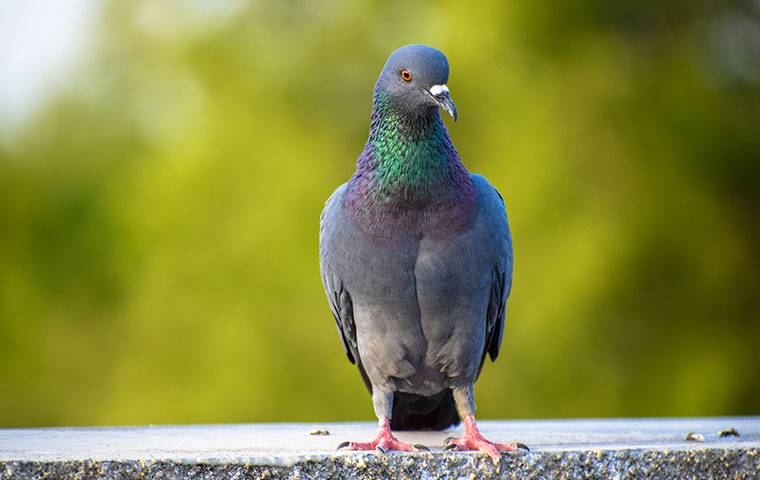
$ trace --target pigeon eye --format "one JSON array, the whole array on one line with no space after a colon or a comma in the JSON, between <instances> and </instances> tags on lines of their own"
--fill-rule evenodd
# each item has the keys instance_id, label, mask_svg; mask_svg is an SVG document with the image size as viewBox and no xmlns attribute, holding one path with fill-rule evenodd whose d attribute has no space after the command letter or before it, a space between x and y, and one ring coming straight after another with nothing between
<instances>
[{"instance_id":1,"label":"pigeon eye","mask_svg":"<svg viewBox=\"0 0 760 480\"><path fill-rule=\"evenodd\" d=\"M406 69L405 69L401 71L401 76L404 81L408 82L412 80L412 75L410 71Z\"/></svg>"}]
</instances>

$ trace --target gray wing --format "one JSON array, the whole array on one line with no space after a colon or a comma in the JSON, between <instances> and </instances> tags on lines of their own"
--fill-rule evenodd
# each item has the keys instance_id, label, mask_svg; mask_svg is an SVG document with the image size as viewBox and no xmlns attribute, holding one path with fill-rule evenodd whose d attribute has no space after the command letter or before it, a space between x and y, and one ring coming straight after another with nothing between
<instances>
[{"instance_id":1,"label":"gray wing","mask_svg":"<svg viewBox=\"0 0 760 480\"><path fill-rule=\"evenodd\" d=\"M341 210L341 199L346 186L344 183L331 196L326 203L320 219L320 264L323 286L328 300L329 306L337 327L340 339L348 359L352 364L356 364L367 388L371 393L372 387L359 355L352 297L345 287L343 280L335 269L334 257L340 254L339 250L341 247L338 243L336 234L342 227L343 218Z\"/></svg>"},{"instance_id":2,"label":"gray wing","mask_svg":"<svg viewBox=\"0 0 760 480\"><path fill-rule=\"evenodd\" d=\"M340 202L346 184L339 187L327 200L320 219L320 264L323 286L328 299L329 306L336 323L341 341L348 359L352 363L356 363L358 356L358 351L355 325L353 317L353 305L350 295L345 289L342 281L332 269L333 264L330 260L335 254L334 230L340 227Z\"/></svg>"},{"instance_id":3,"label":"gray wing","mask_svg":"<svg viewBox=\"0 0 760 480\"><path fill-rule=\"evenodd\" d=\"M498 258L493 266L490 292L486 318L485 344L478 371L478 375L483 367L487 354L494 362L498 356L502 341L505 322L506 303L510 293L512 283L513 253L511 236L508 225L503 197L485 178L478 175L471 175L476 186L487 190L485 198L490 200L495 208L492 214L503 219L503 224L506 228L498 227L493 233L497 242L503 243L502 255ZM502 222L495 222L496 225L501 225Z\"/></svg>"},{"instance_id":4,"label":"gray wing","mask_svg":"<svg viewBox=\"0 0 760 480\"><path fill-rule=\"evenodd\" d=\"M352 300L349 294L345 289L343 283L339 281L339 285L333 285L328 276L323 275L323 284L328 300L331 312L335 320L341 341L348 359L351 363L356 364L358 357L359 359L355 325L353 315L353 307Z\"/></svg>"}]
</instances>

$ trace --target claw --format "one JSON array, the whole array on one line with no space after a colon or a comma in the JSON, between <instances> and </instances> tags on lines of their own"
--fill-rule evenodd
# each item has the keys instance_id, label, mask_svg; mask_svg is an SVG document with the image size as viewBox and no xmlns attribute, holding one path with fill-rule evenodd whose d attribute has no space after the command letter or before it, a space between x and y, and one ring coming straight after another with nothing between
<instances>
[{"instance_id":1,"label":"claw","mask_svg":"<svg viewBox=\"0 0 760 480\"><path fill-rule=\"evenodd\" d=\"M401 451L411 451L424 449L427 450L427 448L421 445L414 446L410 444L400 441L394 437L390 429L390 419L387 417L380 417L379 428L376 438L367 442L345 442L338 446L339 449L346 448L350 450L363 451L376 451L378 455L383 455L387 452L396 450Z\"/></svg>"},{"instance_id":2,"label":"claw","mask_svg":"<svg viewBox=\"0 0 760 480\"><path fill-rule=\"evenodd\" d=\"M494 464L498 465L501 459L500 452L505 452L514 451L520 449L530 451L526 444L518 443L495 443L488 440L479 432L473 415L469 415L464 418L465 427L464 435L457 439L446 439L444 450L479 451L487 455L493 460Z\"/></svg>"},{"instance_id":3,"label":"claw","mask_svg":"<svg viewBox=\"0 0 760 480\"><path fill-rule=\"evenodd\" d=\"M413 447L415 450L416 451L425 451L429 452L430 450L429 448L423 445L419 444L414 444Z\"/></svg>"},{"instance_id":4,"label":"claw","mask_svg":"<svg viewBox=\"0 0 760 480\"><path fill-rule=\"evenodd\" d=\"M452 440L455 440L455 437L450 436L445 439L443 443L445 445L449 445Z\"/></svg>"}]
</instances>

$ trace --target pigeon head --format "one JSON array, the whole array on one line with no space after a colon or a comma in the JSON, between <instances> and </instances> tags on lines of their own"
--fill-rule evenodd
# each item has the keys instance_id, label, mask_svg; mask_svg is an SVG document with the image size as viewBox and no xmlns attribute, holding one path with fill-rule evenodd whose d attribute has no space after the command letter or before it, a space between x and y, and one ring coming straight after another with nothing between
<instances>
[{"instance_id":1,"label":"pigeon head","mask_svg":"<svg viewBox=\"0 0 760 480\"><path fill-rule=\"evenodd\" d=\"M443 108L456 121L457 111L454 103L451 99L447 85L449 70L448 62L444 54L438 50L424 45L406 45L394 51L387 60L375 86L376 101L386 102L395 110L407 117L417 117L435 114L438 107Z\"/></svg>"}]
</instances>

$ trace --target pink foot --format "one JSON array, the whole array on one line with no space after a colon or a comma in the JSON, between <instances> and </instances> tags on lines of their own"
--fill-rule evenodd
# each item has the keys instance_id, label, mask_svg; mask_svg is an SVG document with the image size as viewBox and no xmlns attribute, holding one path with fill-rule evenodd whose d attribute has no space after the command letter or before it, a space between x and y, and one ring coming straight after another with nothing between
<instances>
[{"instance_id":1,"label":"pink foot","mask_svg":"<svg viewBox=\"0 0 760 480\"><path fill-rule=\"evenodd\" d=\"M383 454L390 450L405 451L430 451L427 447L417 444L413 445L406 443L400 441L392 435L390 428L390 420L386 417L382 417L379 422L380 427L377 436L374 440L367 442L344 442L339 445L337 449L360 450L376 450Z\"/></svg>"},{"instance_id":2,"label":"pink foot","mask_svg":"<svg viewBox=\"0 0 760 480\"><path fill-rule=\"evenodd\" d=\"M488 454L495 464L498 464L500 460L500 452L509 451L515 451L519 449L530 450L527 446L521 443L494 443L484 438L477 428L475 419L473 415L469 415L464 420L465 428L464 435L459 438L450 438L445 441L445 450L473 451L478 451Z\"/></svg>"}]
</instances>

